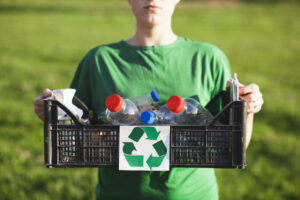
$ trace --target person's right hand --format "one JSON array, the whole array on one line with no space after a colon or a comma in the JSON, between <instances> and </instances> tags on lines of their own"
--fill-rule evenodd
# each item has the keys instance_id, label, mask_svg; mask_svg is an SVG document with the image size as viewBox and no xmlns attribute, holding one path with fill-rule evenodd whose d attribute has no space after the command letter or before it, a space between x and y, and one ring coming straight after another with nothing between
<instances>
[{"instance_id":1,"label":"person's right hand","mask_svg":"<svg viewBox=\"0 0 300 200\"><path fill-rule=\"evenodd\" d=\"M33 103L34 105L34 111L38 117L42 120L44 120L44 101L43 101L44 99L52 96L53 95L51 90L47 88L43 91L43 95L35 98Z\"/></svg>"}]
</instances>

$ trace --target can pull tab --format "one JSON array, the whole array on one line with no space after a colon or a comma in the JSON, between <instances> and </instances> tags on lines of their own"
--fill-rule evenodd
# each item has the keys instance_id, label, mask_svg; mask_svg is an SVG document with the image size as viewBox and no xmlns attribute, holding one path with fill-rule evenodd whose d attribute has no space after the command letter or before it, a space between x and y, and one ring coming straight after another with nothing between
<instances>
[{"instance_id":1,"label":"can pull tab","mask_svg":"<svg viewBox=\"0 0 300 200\"><path fill-rule=\"evenodd\" d=\"M238 79L237 80L237 75L238 74L234 73L234 77L231 78L230 83L230 97L231 101L238 101L239 99L239 84L240 86Z\"/></svg>"}]
</instances>

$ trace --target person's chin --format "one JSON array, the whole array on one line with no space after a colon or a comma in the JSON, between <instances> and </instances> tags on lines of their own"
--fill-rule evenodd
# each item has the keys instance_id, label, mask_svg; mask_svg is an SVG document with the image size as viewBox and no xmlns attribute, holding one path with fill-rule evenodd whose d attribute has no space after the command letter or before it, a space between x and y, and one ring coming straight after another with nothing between
<instances>
[{"instance_id":1,"label":"person's chin","mask_svg":"<svg viewBox=\"0 0 300 200\"><path fill-rule=\"evenodd\" d=\"M160 24L161 20L158 19L160 18L154 17L148 17L143 20L144 24L146 24L150 26L155 26Z\"/></svg>"}]
</instances>

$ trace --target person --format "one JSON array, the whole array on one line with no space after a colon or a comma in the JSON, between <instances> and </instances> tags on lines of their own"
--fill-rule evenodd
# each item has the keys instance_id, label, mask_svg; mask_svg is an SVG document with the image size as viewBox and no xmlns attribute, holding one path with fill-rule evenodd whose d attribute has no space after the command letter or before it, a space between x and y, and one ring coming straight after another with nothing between
<instances>
[{"instance_id":1,"label":"person","mask_svg":"<svg viewBox=\"0 0 300 200\"><path fill-rule=\"evenodd\" d=\"M105 110L105 99L111 94L116 93L123 97L129 97L142 95L152 90L156 90L159 94L162 102L166 102L169 97L175 94L184 97L193 97L200 101L201 106L205 106L214 95L226 88L227 81L231 78L231 73L229 63L225 55L220 49L213 45L177 36L173 31L171 25L172 15L176 6L180 0L128 0L136 21L136 30L134 35L129 39L110 44L98 46L89 51L81 60L70 87L76 89L76 94L92 111L99 112ZM96 187L96 195L98 199L169 199L173 200L218 199L218 188L214 170L210 168L172 168L167 172L142 172L138 171L134 172L120 171L114 168L99 168L98 178L99 182ZM263 102L262 95L257 84L250 84L239 88L240 97L247 101L247 146L251 138L254 113L260 112ZM34 101L34 109L38 117L43 119L43 99L52 95L50 89L45 89L42 96L37 97Z\"/></svg>"}]
</instances>

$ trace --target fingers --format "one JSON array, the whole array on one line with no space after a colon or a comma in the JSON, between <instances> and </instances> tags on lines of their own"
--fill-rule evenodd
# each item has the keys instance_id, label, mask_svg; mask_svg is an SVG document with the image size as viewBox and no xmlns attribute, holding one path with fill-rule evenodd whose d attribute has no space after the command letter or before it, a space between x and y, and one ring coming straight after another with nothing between
<instances>
[{"instance_id":1,"label":"fingers","mask_svg":"<svg viewBox=\"0 0 300 200\"><path fill-rule=\"evenodd\" d=\"M44 109L42 108L35 108L35 110L34 110L37 116L42 120L44 120Z\"/></svg>"},{"instance_id":2,"label":"fingers","mask_svg":"<svg viewBox=\"0 0 300 200\"><path fill-rule=\"evenodd\" d=\"M240 96L240 98L247 101L248 102L258 101L258 100L262 99L262 94L259 92L255 92L253 93L249 93L245 95Z\"/></svg>"},{"instance_id":3,"label":"fingers","mask_svg":"<svg viewBox=\"0 0 300 200\"><path fill-rule=\"evenodd\" d=\"M262 94L259 89L259 86L255 84L249 84L249 85L242 87L239 88L240 98L246 101L247 101L247 112L250 113L256 113L260 111L264 102L262 96Z\"/></svg>"},{"instance_id":4,"label":"fingers","mask_svg":"<svg viewBox=\"0 0 300 200\"><path fill-rule=\"evenodd\" d=\"M33 102L34 106L34 111L38 117L42 120L44 119L44 99L52 96L52 94L51 90L47 89L46 88L43 92L43 95L35 98Z\"/></svg>"},{"instance_id":5,"label":"fingers","mask_svg":"<svg viewBox=\"0 0 300 200\"><path fill-rule=\"evenodd\" d=\"M43 104L43 98L44 97L40 96L35 98L33 103L35 107L36 106L42 106Z\"/></svg>"},{"instance_id":6,"label":"fingers","mask_svg":"<svg viewBox=\"0 0 300 200\"><path fill-rule=\"evenodd\" d=\"M260 111L264 102L262 98L256 101L251 102L247 102L247 112L250 113L256 113Z\"/></svg>"},{"instance_id":7,"label":"fingers","mask_svg":"<svg viewBox=\"0 0 300 200\"><path fill-rule=\"evenodd\" d=\"M40 97L35 98L33 105L34 103L34 111L39 118L43 120L44 110L44 104L42 96L38 96Z\"/></svg>"},{"instance_id":8,"label":"fingers","mask_svg":"<svg viewBox=\"0 0 300 200\"><path fill-rule=\"evenodd\" d=\"M250 84L239 88L239 91L240 95L246 95L244 94L259 92L260 90L259 91L259 86L256 84Z\"/></svg>"},{"instance_id":9,"label":"fingers","mask_svg":"<svg viewBox=\"0 0 300 200\"><path fill-rule=\"evenodd\" d=\"M43 97L46 98L52 96L52 91L50 89L46 88L43 92Z\"/></svg>"},{"instance_id":10,"label":"fingers","mask_svg":"<svg viewBox=\"0 0 300 200\"><path fill-rule=\"evenodd\" d=\"M51 90L47 89L46 88L43 92L43 95L35 98L33 104L34 102L34 106L40 107L38 106L43 106L43 101L44 99L52 96L52 94Z\"/></svg>"},{"instance_id":11,"label":"fingers","mask_svg":"<svg viewBox=\"0 0 300 200\"><path fill-rule=\"evenodd\" d=\"M229 90L230 88L230 80L228 80L226 84L226 90Z\"/></svg>"}]
</instances>

